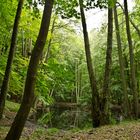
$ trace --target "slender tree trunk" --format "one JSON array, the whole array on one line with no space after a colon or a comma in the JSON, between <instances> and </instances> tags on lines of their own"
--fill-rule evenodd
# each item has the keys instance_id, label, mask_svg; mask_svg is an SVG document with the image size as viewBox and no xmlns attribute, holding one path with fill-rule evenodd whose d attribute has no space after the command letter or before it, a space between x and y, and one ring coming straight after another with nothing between
<instances>
[{"instance_id":1,"label":"slender tree trunk","mask_svg":"<svg viewBox=\"0 0 140 140\"><path fill-rule=\"evenodd\" d=\"M122 51L122 47L120 33L119 25L118 21L118 17L116 5L115 3L114 12L115 25L116 31L116 35L117 41L118 51L119 61L120 69L120 73L122 84L123 91L124 97L124 107L125 117L130 117L128 116L129 114L129 104L128 99L127 86L125 78L125 74L124 67L125 69L124 65L124 61Z\"/></svg>"},{"instance_id":2,"label":"slender tree trunk","mask_svg":"<svg viewBox=\"0 0 140 140\"><path fill-rule=\"evenodd\" d=\"M24 47L25 49L24 37L24 30L23 29L21 30L22 36L22 56L25 57L25 50Z\"/></svg>"},{"instance_id":3,"label":"slender tree trunk","mask_svg":"<svg viewBox=\"0 0 140 140\"><path fill-rule=\"evenodd\" d=\"M45 6L42 19L41 25L38 37L34 48L32 53L31 58L28 69L27 74L27 75L24 92L23 99L19 110L11 127L10 130L7 135L5 140L19 140L20 136L24 126L32 105L34 98L35 95L34 94L35 85L37 70L38 64L39 66L39 61L41 57L48 33L50 22L51 15L52 11L53 4L53 0L45 0Z\"/></svg>"},{"instance_id":4,"label":"slender tree trunk","mask_svg":"<svg viewBox=\"0 0 140 140\"><path fill-rule=\"evenodd\" d=\"M131 18L129 18L129 20L132 25L137 32L137 33L140 38L140 30L136 24L135 24ZM118 2L116 3L119 4L119 5L123 11L125 15L125 11L122 5Z\"/></svg>"},{"instance_id":5,"label":"slender tree trunk","mask_svg":"<svg viewBox=\"0 0 140 140\"><path fill-rule=\"evenodd\" d=\"M130 31L129 19L128 12L127 0L124 0L124 9L125 13L126 25L126 29L128 42L129 48L130 60L130 64L131 80L131 84L133 95L134 111L135 118L139 117L138 116L138 98L137 87L137 83L135 73L135 68L134 55L132 41L132 39Z\"/></svg>"},{"instance_id":6,"label":"slender tree trunk","mask_svg":"<svg viewBox=\"0 0 140 140\"><path fill-rule=\"evenodd\" d=\"M83 0L79 0L80 6L81 18L83 30L84 39L85 49L86 57L87 65L89 76L90 82L92 93L92 113L93 127L98 127L100 124L100 115L99 104L100 104L98 91L96 83L96 80L94 74L92 63L90 48L89 39L88 35L86 22L83 6Z\"/></svg>"},{"instance_id":7,"label":"slender tree trunk","mask_svg":"<svg viewBox=\"0 0 140 140\"><path fill-rule=\"evenodd\" d=\"M27 41L26 46L27 44L26 49L26 57L29 58L30 58L32 50L32 40L33 39L29 38L25 40Z\"/></svg>"},{"instance_id":8,"label":"slender tree trunk","mask_svg":"<svg viewBox=\"0 0 140 140\"><path fill-rule=\"evenodd\" d=\"M77 60L75 60L75 90L76 88L75 93L75 101L78 105L79 103L79 59ZM79 112L78 114L79 110L79 109L80 108L76 107L76 111L74 121L74 126L77 127L78 127L78 120Z\"/></svg>"},{"instance_id":9,"label":"slender tree trunk","mask_svg":"<svg viewBox=\"0 0 140 140\"><path fill-rule=\"evenodd\" d=\"M82 68L80 68L79 77L79 96L82 96Z\"/></svg>"},{"instance_id":10,"label":"slender tree trunk","mask_svg":"<svg viewBox=\"0 0 140 140\"><path fill-rule=\"evenodd\" d=\"M77 102L77 101L78 97L77 99L78 91L78 63L76 59L75 62L75 102Z\"/></svg>"},{"instance_id":11,"label":"slender tree trunk","mask_svg":"<svg viewBox=\"0 0 140 140\"><path fill-rule=\"evenodd\" d=\"M51 45L52 41L52 37L54 30L56 18L55 16L52 24L51 32L51 36L48 43L47 51L45 59L45 63L49 62L48 61L49 56L50 52Z\"/></svg>"},{"instance_id":12,"label":"slender tree trunk","mask_svg":"<svg viewBox=\"0 0 140 140\"><path fill-rule=\"evenodd\" d=\"M26 52L27 58L30 58L32 49L32 40L31 35L30 37L26 39ZM31 27L31 23L29 21L27 25L27 26ZM29 35L31 33L30 30L30 28L28 31ZM30 12L31 10L31 5L30 7Z\"/></svg>"},{"instance_id":13,"label":"slender tree trunk","mask_svg":"<svg viewBox=\"0 0 140 140\"><path fill-rule=\"evenodd\" d=\"M140 38L140 30L136 24L135 26L135 24L130 18L130 22L134 28L137 32L137 33Z\"/></svg>"},{"instance_id":14,"label":"slender tree trunk","mask_svg":"<svg viewBox=\"0 0 140 140\"><path fill-rule=\"evenodd\" d=\"M126 71L126 79L127 85L129 89L133 89L131 87L130 78L131 80L130 71L129 63L127 59L127 55L125 53L123 56L124 60L124 64Z\"/></svg>"},{"instance_id":15,"label":"slender tree trunk","mask_svg":"<svg viewBox=\"0 0 140 140\"><path fill-rule=\"evenodd\" d=\"M109 86L110 76L111 66L112 48L113 32L113 9L109 7L108 10L108 29L107 44L106 59L105 70L104 77L103 86L103 90L102 94L103 93L101 110L102 115L101 116L101 125L104 125L109 123L109 109L108 105L109 91Z\"/></svg>"},{"instance_id":16,"label":"slender tree trunk","mask_svg":"<svg viewBox=\"0 0 140 140\"><path fill-rule=\"evenodd\" d=\"M13 60L16 46L16 42L18 30L18 27L20 19L22 8L24 0L19 0L18 6L15 19L14 24L12 35L11 40L11 44L9 53L7 63L4 77L1 89L0 98L0 119L1 119L3 114L5 103L6 98L8 89L9 82L10 76L11 71L12 67Z\"/></svg>"}]
</instances>

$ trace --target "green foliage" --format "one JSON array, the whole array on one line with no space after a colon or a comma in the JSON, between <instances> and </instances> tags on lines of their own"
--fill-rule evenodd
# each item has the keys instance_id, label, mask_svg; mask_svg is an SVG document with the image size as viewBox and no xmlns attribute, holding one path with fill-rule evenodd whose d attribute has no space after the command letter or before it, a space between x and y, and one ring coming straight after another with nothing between
<instances>
[{"instance_id":1,"label":"green foliage","mask_svg":"<svg viewBox=\"0 0 140 140\"><path fill-rule=\"evenodd\" d=\"M49 128L51 129L47 129L48 134L51 135L59 132L60 131L56 128Z\"/></svg>"},{"instance_id":2,"label":"green foliage","mask_svg":"<svg viewBox=\"0 0 140 140\"><path fill-rule=\"evenodd\" d=\"M75 124L76 126L83 127L87 125L91 122L90 115L91 92L84 49L83 44L82 32L79 28L79 20L75 20L75 18L79 19L80 16L78 4L77 0L55 0L54 12L52 18L51 25L52 27L52 22L56 17L54 32L51 34L51 27L46 43L38 71L35 93L41 103L46 107L55 105L56 102L77 103L84 111L79 113L78 120L81 124ZM29 45L28 39L32 40L31 50L33 49L38 33L41 21L42 11L39 11L38 5L36 1L33 4L31 0L27 0L24 5L21 18L18 34L16 54L14 61L9 85L8 98L12 97L14 95L21 98L16 102L20 102L23 92L29 60L31 56L22 56L22 51L23 43L27 52ZM0 84L1 86L3 78L9 50L10 41L17 4L17 0L7 1L1 0L0 5L0 24L1 22L0 31ZM90 40L93 63L96 78L99 91L101 94L103 81L106 52L107 28L106 23L103 23L101 28L98 30L92 30L90 33ZM112 65L110 83L110 102L116 103L123 103L124 97L120 77L120 72L118 59L118 55L115 36L114 35L113 46ZM76 114L72 109L61 109L63 110L59 115L54 113L56 112L55 108L53 111L42 115L42 117L37 121L42 124L47 124L51 119L54 120L56 126L63 126L66 128L74 126L74 121ZM120 27L123 51L123 55L125 58L126 63L125 70L125 74L127 81L128 86L130 79L129 71L130 69L129 62L129 53L124 22L123 24L124 15L121 15L122 11L118 9ZM136 74L139 86L140 82L140 73L139 69L140 47L139 37L131 24L131 33L133 38L134 50L137 70ZM83 0L84 8L87 10L93 8L107 8L108 6L113 7L115 0ZM135 23L139 26L140 14L140 10L139 1L137 1L134 10L130 14L130 16ZM18 111L18 105L13 107L9 100L6 104L7 108L12 108L9 110ZM45 55L47 51L50 39L52 39L51 42L49 56L47 63L44 60L46 56ZM129 101L132 101L131 87L129 85L127 90L129 95ZM74 22L68 19L62 20L60 17L65 18L72 18ZM42 6L45 1L39 1ZM112 124L115 121L111 118Z\"/></svg>"},{"instance_id":3,"label":"green foliage","mask_svg":"<svg viewBox=\"0 0 140 140\"><path fill-rule=\"evenodd\" d=\"M57 0L56 3L56 8L55 6L56 10L56 14L60 14L62 18L73 18L71 17L79 18L80 16L80 14L77 10L78 4L77 0L70 0L72 1L66 0Z\"/></svg>"},{"instance_id":4,"label":"green foliage","mask_svg":"<svg viewBox=\"0 0 140 140\"><path fill-rule=\"evenodd\" d=\"M17 112L19 110L20 104L12 102L7 100L6 103L6 110L8 110L12 112Z\"/></svg>"},{"instance_id":5,"label":"green foliage","mask_svg":"<svg viewBox=\"0 0 140 140\"><path fill-rule=\"evenodd\" d=\"M38 123L44 125L42 124L47 124L51 121L52 117L53 114L50 112L45 114L38 120Z\"/></svg>"},{"instance_id":6,"label":"green foliage","mask_svg":"<svg viewBox=\"0 0 140 140\"><path fill-rule=\"evenodd\" d=\"M114 7L114 5L116 2L116 0L86 0L83 2L87 3L85 4L86 10L88 10L94 8L101 8L99 9L110 7Z\"/></svg>"},{"instance_id":7,"label":"green foliage","mask_svg":"<svg viewBox=\"0 0 140 140\"><path fill-rule=\"evenodd\" d=\"M17 57L14 62L14 67L13 67L11 76L10 80L9 93L16 94L21 94L23 89L22 89L24 85L23 84L24 78L28 64L28 63L25 59L25 61L22 59ZM6 55L2 55L4 56L0 56L1 57L0 62L1 65L0 70L1 77L0 78L1 78L0 81L1 84L3 79L5 67L6 66L6 62L7 60ZM10 96L9 94L8 96Z\"/></svg>"}]
</instances>

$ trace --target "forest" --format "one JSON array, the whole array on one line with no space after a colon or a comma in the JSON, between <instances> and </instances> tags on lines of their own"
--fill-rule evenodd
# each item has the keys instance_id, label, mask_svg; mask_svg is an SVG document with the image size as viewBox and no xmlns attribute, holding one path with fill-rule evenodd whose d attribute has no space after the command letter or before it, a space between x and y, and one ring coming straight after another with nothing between
<instances>
[{"instance_id":1,"label":"forest","mask_svg":"<svg viewBox=\"0 0 140 140\"><path fill-rule=\"evenodd\" d=\"M0 0L0 93L0 140L140 140L140 47L140 0ZM92 26L96 24L96 27Z\"/></svg>"}]
</instances>

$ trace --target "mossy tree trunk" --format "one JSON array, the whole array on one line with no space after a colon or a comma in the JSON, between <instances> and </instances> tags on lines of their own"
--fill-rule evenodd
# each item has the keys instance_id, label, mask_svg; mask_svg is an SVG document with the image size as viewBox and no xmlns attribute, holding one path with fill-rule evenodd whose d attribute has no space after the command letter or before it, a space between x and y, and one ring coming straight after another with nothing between
<instances>
[{"instance_id":1,"label":"mossy tree trunk","mask_svg":"<svg viewBox=\"0 0 140 140\"><path fill-rule=\"evenodd\" d=\"M106 57L105 70L103 84L102 98L101 107L101 125L109 124L109 103L108 105L109 100L108 102L109 96L109 86L110 76L111 68L112 52L112 48L113 32L113 10L109 5L108 10L108 28L107 43Z\"/></svg>"}]
</instances>

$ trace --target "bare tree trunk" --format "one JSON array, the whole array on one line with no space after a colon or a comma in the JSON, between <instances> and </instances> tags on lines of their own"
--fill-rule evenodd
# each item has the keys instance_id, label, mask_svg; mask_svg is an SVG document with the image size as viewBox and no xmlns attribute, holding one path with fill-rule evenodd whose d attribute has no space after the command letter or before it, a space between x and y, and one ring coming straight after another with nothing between
<instances>
[{"instance_id":1,"label":"bare tree trunk","mask_svg":"<svg viewBox=\"0 0 140 140\"><path fill-rule=\"evenodd\" d=\"M81 18L83 30L84 39L85 47L86 58L88 71L89 75L90 82L92 93L92 113L93 127L98 127L100 124L100 113L99 106L100 102L99 99L99 95L97 87L96 80L94 74L92 63L90 48L89 39L88 35L86 22L83 6L83 0L79 0L80 6Z\"/></svg>"},{"instance_id":2,"label":"bare tree trunk","mask_svg":"<svg viewBox=\"0 0 140 140\"><path fill-rule=\"evenodd\" d=\"M130 18L130 22L133 26L137 32L137 33L140 38L140 30L136 24L135 26L135 24Z\"/></svg>"},{"instance_id":3,"label":"bare tree trunk","mask_svg":"<svg viewBox=\"0 0 140 140\"><path fill-rule=\"evenodd\" d=\"M41 25L38 37L34 48L32 53L31 58L28 69L27 74L27 75L24 92L23 99L19 110L11 127L10 130L7 135L5 140L19 140L22 131L29 113L30 111L30 109L34 100L34 93L36 78L37 72L37 68L39 64L39 61L41 57L45 44L48 33L50 22L52 10L53 4L53 0L45 0L45 6L42 19Z\"/></svg>"},{"instance_id":4,"label":"bare tree trunk","mask_svg":"<svg viewBox=\"0 0 140 140\"><path fill-rule=\"evenodd\" d=\"M24 0L19 0L19 1L16 14L14 24L12 35L11 40L11 44L9 53L7 63L4 77L1 89L0 98L0 120L2 117L5 105L5 102L7 94L9 82L10 76L11 71L12 67L13 60L16 46L16 42L18 30L18 27L20 19L22 8Z\"/></svg>"},{"instance_id":5,"label":"bare tree trunk","mask_svg":"<svg viewBox=\"0 0 140 140\"><path fill-rule=\"evenodd\" d=\"M29 38L27 40L26 53L27 58L30 58L32 50L32 40L33 39Z\"/></svg>"},{"instance_id":6,"label":"bare tree trunk","mask_svg":"<svg viewBox=\"0 0 140 140\"><path fill-rule=\"evenodd\" d=\"M116 5L115 3L114 12L114 17L115 21L116 33L117 42L118 50L119 61L120 69L120 74L122 83L122 87L124 96L124 107L125 117L130 117L128 116L129 114L129 104L128 99L127 86L125 78L125 74L124 67L125 69L124 64L124 62L122 50L122 45L121 41L120 32L118 20L118 17Z\"/></svg>"},{"instance_id":7,"label":"bare tree trunk","mask_svg":"<svg viewBox=\"0 0 140 140\"><path fill-rule=\"evenodd\" d=\"M26 39L26 46L27 44L26 48L26 52L27 58L30 58L32 50L32 40L31 35L30 37ZM30 27L31 27L31 23L29 21L27 25ZM29 35L30 33L30 28L28 31ZM31 5L30 7L30 12L31 10Z\"/></svg>"},{"instance_id":8,"label":"bare tree trunk","mask_svg":"<svg viewBox=\"0 0 140 140\"><path fill-rule=\"evenodd\" d=\"M131 18L129 18L129 20L132 25L137 32L137 33L140 38L140 30L136 24L135 24ZM124 13L125 15L125 10L124 10L122 5L118 2L116 3L120 5L118 6L120 6Z\"/></svg>"},{"instance_id":9,"label":"bare tree trunk","mask_svg":"<svg viewBox=\"0 0 140 140\"><path fill-rule=\"evenodd\" d=\"M52 41L52 37L54 30L56 18L55 16L52 24L51 32L51 36L48 43L47 51L45 59L45 63L49 62L48 61L49 56L50 52L51 45Z\"/></svg>"},{"instance_id":10,"label":"bare tree trunk","mask_svg":"<svg viewBox=\"0 0 140 140\"><path fill-rule=\"evenodd\" d=\"M133 50L132 39L130 31L129 19L128 12L127 0L124 0L124 9L125 13L126 25L126 29L128 42L129 48L130 60L130 64L131 80L131 84L133 95L134 111L135 118L139 117L138 116L138 98L137 87L137 83L135 73L135 67L134 54Z\"/></svg>"},{"instance_id":11,"label":"bare tree trunk","mask_svg":"<svg viewBox=\"0 0 140 140\"><path fill-rule=\"evenodd\" d=\"M24 34L24 30L23 29L21 30L22 36L22 56L25 57L25 43Z\"/></svg>"},{"instance_id":12,"label":"bare tree trunk","mask_svg":"<svg viewBox=\"0 0 140 140\"><path fill-rule=\"evenodd\" d=\"M108 10L108 29L107 44L106 59L105 70L104 77L103 86L103 90L102 94L103 93L101 109L101 125L104 125L109 123L109 109L108 105L109 91L109 86L110 76L111 66L112 48L113 32L113 9L109 7Z\"/></svg>"}]
</instances>

